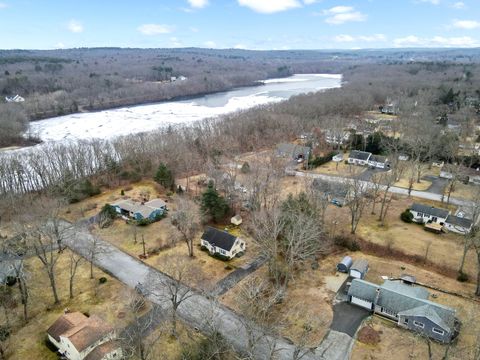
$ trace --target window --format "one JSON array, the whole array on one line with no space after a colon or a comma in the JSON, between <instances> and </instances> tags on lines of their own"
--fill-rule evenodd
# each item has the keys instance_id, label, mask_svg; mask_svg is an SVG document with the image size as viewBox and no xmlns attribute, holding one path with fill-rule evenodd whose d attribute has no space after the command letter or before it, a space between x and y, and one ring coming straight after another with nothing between
<instances>
[{"instance_id":1,"label":"window","mask_svg":"<svg viewBox=\"0 0 480 360\"><path fill-rule=\"evenodd\" d=\"M440 335L444 335L444 331L440 329L435 328L434 326L432 329L433 332Z\"/></svg>"},{"instance_id":2,"label":"window","mask_svg":"<svg viewBox=\"0 0 480 360\"><path fill-rule=\"evenodd\" d=\"M403 322L404 320L404 324L408 324L409 320L408 318L404 318Z\"/></svg>"},{"instance_id":3,"label":"window","mask_svg":"<svg viewBox=\"0 0 480 360\"><path fill-rule=\"evenodd\" d=\"M413 323L414 325L423 329L424 328L424 324L420 322L414 321Z\"/></svg>"}]
</instances>

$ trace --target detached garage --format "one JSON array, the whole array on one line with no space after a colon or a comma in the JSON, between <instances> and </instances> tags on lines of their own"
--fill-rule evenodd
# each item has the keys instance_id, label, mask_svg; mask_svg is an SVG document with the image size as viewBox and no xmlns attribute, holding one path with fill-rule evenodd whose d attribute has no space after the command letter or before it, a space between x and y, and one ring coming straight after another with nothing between
<instances>
[{"instance_id":1,"label":"detached garage","mask_svg":"<svg viewBox=\"0 0 480 360\"><path fill-rule=\"evenodd\" d=\"M368 261L364 259L356 259L351 266L349 271L349 275L354 278L360 279L364 279L367 273L369 268L368 263Z\"/></svg>"}]
</instances>

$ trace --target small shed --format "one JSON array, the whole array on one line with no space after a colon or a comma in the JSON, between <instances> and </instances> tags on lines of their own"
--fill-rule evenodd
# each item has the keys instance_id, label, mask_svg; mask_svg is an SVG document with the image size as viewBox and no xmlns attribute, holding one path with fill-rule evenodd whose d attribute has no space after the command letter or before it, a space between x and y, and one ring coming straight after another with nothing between
<instances>
[{"instance_id":1,"label":"small shed","mask_svg":"<svg viewBox=\"0 0 480 360\"><path fill-rule=\"evenodd\" d=\"M348 273L353 263L353 261L351 257L350 256L346 256L336 265L337 271L344 273Z\"/></svg>"},{"instance_id":2,"label":"small shed","mask_svg":"<svg viewBox=\"0 0 480 360\"><path fill-rule=\"evenodd\" d=\"M406 274L402 274L400 277L401 282L407 285L412 285L416 283L416 277L412 275Z\"/></svg>"},{"instance_id":3,"label":"small shed","mask_svg":"<svg viewBox=\"0 0 480 360\"><path fill-rule=\"evenodd\" d=\"M235 215L235 216L231 218L231 222L232 224L237 226L241 225L243 221L241 216L239 215Z\"/></svg>"},{"instance_id":4,"label":"small shed","mask_svg":"<svg viewBox=\"0 0 480 360\"><path fill-rule=\"evenodd\" d=\"M354 278L363 279L364 279L369 269L368 262L366 259L356 259L351 266L349 271L349 275Z\"/></svg>"}]
</instances>

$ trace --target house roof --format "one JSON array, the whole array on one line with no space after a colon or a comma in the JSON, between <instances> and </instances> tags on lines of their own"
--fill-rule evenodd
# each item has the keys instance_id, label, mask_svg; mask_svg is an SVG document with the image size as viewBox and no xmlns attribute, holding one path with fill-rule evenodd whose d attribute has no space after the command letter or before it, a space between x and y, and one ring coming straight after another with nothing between
<instances>
[{"instance_id":1,"label":"house roof","mask_svg":"<svg viewBox=\"0 0 480 360\"><path fill-rule=\"evenodd\" d=\"M445 209L440 208L436 208L432 206L425 205L416 203L415 203L411 206L411 210L414 211L423 213L441 218L445 218L449 215L450 211Z\"/></svg>"},{"instance_id":2,"label":"house roof","mask_svg":"<svg viewBox=\"0 0 480 360\"><path fill-rule=\"evenodd\" d=\"M399 293L403 293L409 295L413 297L424 299L428 299L429 295L430 295L428 291L422 287L407 285L397 281L386 280L383 284L382 287Z\"/></svg>"},{"instance_id":3,"label":"house roof","mask_svg":"<svg viewBox=\"0 0 480 360\"><path fill-rule=\"evenodd\" d=\"M289 143L284 143L277 145L277 154L281 156L291 156L294 158L298 158L300 154L301 155L305 157L310 153L310 148L305 146L298 145Z\"/></svg>"},{"instance_id":4,"label":"house roof","mask_svg":"<svg viewBox=\"0 0 480 360\"><path fill-rule=\"evenodd\" d=\"M436 323L442 327L446 325L445 329L452 329L455 323L455 310L451 308L431 301L426 298L416 296L425 296L425 293L418 291L418 287L414 287L399 283L393 285L391 281L387 281L382 285L378 285L359 279L353 279L347 295L358 297L365 300L373 302L382 307L384 307L398 314L404 314L426 305L436 313L432 315L428 318L434 319L436 314L438 317Z\"/></svg>"},{"instance_id":5,"label":"house roof","mask_svg":"<svg viewBox=\"0 0 480 360\"><path fill-rule=\"evenodd\" d=\"M207 227L206 231L202 235L201 239L207 241L213 246L215 246L227 251L231 250L234 244L237 239L238 238L224 231L211 227Z\"/></svg>"},{"instance_id":6,"label":"house roof","mask_svg":"<svg viewBox=\"0 0 480 360\"><path fill-rule=\"evenodd\" d=\"M14 270L17 268L21 266L23 266L22 265L21 261L15 258L6 258L8 259L3 258L0 262L0 284L5 283L8 277L13 276L15 276L16 271Z\"/></svg>"},{"instance_id":7,"label":"house roof","mask_svg":"<svg viewBox=\"0 0 480 360\"><path fill-rule=\"evenodd\" d=\"M448 223L452 225L462 227L467 229L471 228L472 224L472 220L463 217L459 217L454 215L448 215L448 216L446 219L446 223Z\"/></svg>"},{"instance_id":8,"label":"house roof","mask_svg":"<svg viewBox=\"0 0 480 360\"><path fill-rule=\"evenodd\" d=\"M352 150L349 155L349 159L350 158L367 161L372 154L369 152L360 151L356 150Z\"/></svg>"},{"instance_id":9,"label":"house roof","mask_svg":"<svg viewBox=\"0 0 480 360\"><path fill-rule=\"evenodd\" d=\"M100 318L94 315L85 320L83 323L69 330L60 336L68 338L78 351L80 352L82 351L103 338L109 334L113 332L113 328L106 323Z\"/></svg>"},{"instance_id":10,"label":"house roof","mask_svg":"<svg viewBox=\"0 0 480 360\"><path fill-rule=\"evenodd\" d=\"M122 347L121 346L119 342L115 341L108 341L98 346L85 357L84 360L100 360L104 359L105 356L118 349Z\"/></svg>"},{"instance_id":11,"label":"house roof","mask_svg":"<svg viewBox=\"0 0 480 360\"><path fill-rule=\"evenodd\" d=\"M433 306L429 305L423 305L418 307L398 313L398 315L405 316L416 316L423 317L427 318L442 328L448 331L451 331L451 326L454 324L448 324L442 319Z\"/></svg>"},{"instance_id":12,"label":"house roof","mask_svg":"<svg viewBox=\"0 0 480 360\"><path fill-rule=\"evenodd\" d=\"M104 322L102 319L95 315L88 317L79 312L65 313L47 330L47 334L53 337L56 341L60 341L60 337L68 338L73 345L74 345L78 352L82 351L99 340L103 338L112 332L113 328Z\"/></svg>"},{"instance_id":13,"label":"house roof","mask_svg":"<svg viewBox=\"0 0 480 360\"><path fill-rule=\"evenodd\" d=\"M160 199L153 199L143 204L139 202L135 201L131 199L126 199L112 204L112 206L117 206L123 210L134 213L139 213L145 218L150 216L153 211L158 210L165 207L166 203Z\"/></svg>"},{"instance_id":14,"label":"house roof","mask_svg":"<svg viewBox=\"0 0 480 360\"><path fill-rule=\"evenodd\" d=\"M87 319L89 318L80 312L73 312L71 313L67 313L63 315L52 324L47 330L47 334L53 337L56 341L60 341L60 336L76 326L80 325Z\"/></svg>"},{"instance_id":15,"label":"house roof","mask_svg":"<svg viewBox=\"0 0 480 360\"><path fill-rule=\"evenodd\" d=\"M370 161L378 162L379 163L383 163L387 162L387 158L386 156L376 155L372 155L369 160Z\"/></svg>"},{"instance_id":16,"label":"house roof","mask_svg":"<svg viewBox=\"0 0 480 360\"><path fill-rule=\"evenodd\" d=\"M368 269L368 261L365 259L356 259L353 263L350 269L351 270L356 270L362 272L360 273L365 273Z\"/></svg>"}]
</instances>

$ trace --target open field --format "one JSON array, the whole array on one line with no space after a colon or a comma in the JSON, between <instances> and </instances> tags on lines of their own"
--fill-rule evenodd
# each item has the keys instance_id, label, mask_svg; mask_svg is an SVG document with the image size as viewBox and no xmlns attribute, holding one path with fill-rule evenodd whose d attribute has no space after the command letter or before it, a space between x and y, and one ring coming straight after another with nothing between
<instances>
[{"instance_id":1,"label":"open field","mask_svg":"<svg viewBox=\"0 0 480 360\"><path fill-rule=\"evenodd\" d=\"M353 176L358 175L364 172L368 168L366 167L357 166L349 164L345 164L343 161L338 163L333 161L329 162L311 170L309 172L320 174L346 177L344 176ZM345 155L345 159L347 159L347 155Z\"/></svg>"},{"instance_id":2,"label":"open field","mask_svg":"<svg viewBox=\"0 0 480 360\"><path fill-rule=\"evenodd\" d=\"M457 182L454 187L454 189L451 193L450 196L455 198L466 199L468 200L473 199L478 192L480 192L480 186L478 185L466 184L459 182ZM449 195L448 194L448 185L445 190L445 196Z\"/></svg>"},{"instance_id":3,"label":"open field","mask_svg":"<svg viewBox=\"0 0 480 360\"><path fill-rule=\"evenodd\" d=\"M29 293L29 322L23 326L22 317L22 307L17 287L11 287L17 300L16 306L9 311L9 318L13 326L13 332L9 339L9 359L38 359L53 360L58 358L56 354L50 351L45 344L47 328L63 313L64 309L98 315L111 325L117 328L124 327L128 322L128 314L124 316L128 302L128 289L115 279L97 269L94 270L95 279L90 279L90 271L89 264L85 262L79 266L75 281L74 298L69 300L68 290L69 262L68 250L64 250L58 261L56 274L57 288L61 303L53 306L53 298L48 278L40 262L36 257L26 260L26 268L28 275ZM105 277L108 281L102 285L98 283L99 277ZM5 314L1 312L0 323L6 324Z\"/></svg>"},{"instance_id":4,"label":"open field","mask_svg":"<svg viewBox=\"0 0 480 360\"><path fill-rule=\"evenodd\" d=\"M438 265L455 270L458 268L463 251L463 237L454 233L442 234L435 234L425 231L421 225L404 223L400 218L400 214L415 201L422 203L447 208L446 204L440 204L423 200L398 196L391 204L387 214L386 224L383 228L378 221L378 215L371 215L371 206L367 207L357 229L357 236L367 241L400 250L406 254L424 256L428 248L428 259ZM327 211L326 222L327 230L333 231L337 235L341 233L350 234L349 221L350 213L348 207L340 208L330 205ZM468 253L465 266L465 270L473 279L476 275L476 261L472 253ZM377 204L376 212L379 213L379 205Z\"/></svg>"}]
</instances>

